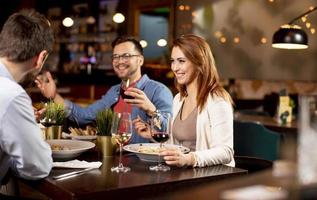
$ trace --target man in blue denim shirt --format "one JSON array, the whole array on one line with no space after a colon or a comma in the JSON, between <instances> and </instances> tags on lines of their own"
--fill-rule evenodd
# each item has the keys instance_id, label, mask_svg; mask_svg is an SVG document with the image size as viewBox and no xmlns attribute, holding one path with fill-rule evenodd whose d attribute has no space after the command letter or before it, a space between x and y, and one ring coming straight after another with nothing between
<instances>
[{"instance_id":1,"label":"man in blue denim shirt","mask_svg":"<svg viewBox=\"0 0 317 200\"><path fill-rule=\"evenodd\" d=\"M141 75L141 67L144 63L143 50L139 42L135 39L131 37L118 37L112 44L113 49L112 62L114 70L118 77L123 81L119 84L112 86L102 98L98 100L90 106L83 108L68 100L63 99L56 91L56 86L54 80L49 72L45 73L48 81L43 81L39 77L36 82L42 93L45 97L53 99L55 102L64 104L67 110L68 118L75 121L81 125L90 123L95 121L97 112L106 108L113 108L114 111L119 112L127 111L131 113L132 119L139 117L144 121L148 121L153 113L158 110L164 112L172 113L172 108L173 96L169 89L161 83L150 79L147 75ZM141 143L148 142L148 140L141 137L134 130L132 136L130 143ZM127 94L130 98L125 97Z\"/></svg>"}]
</instances>

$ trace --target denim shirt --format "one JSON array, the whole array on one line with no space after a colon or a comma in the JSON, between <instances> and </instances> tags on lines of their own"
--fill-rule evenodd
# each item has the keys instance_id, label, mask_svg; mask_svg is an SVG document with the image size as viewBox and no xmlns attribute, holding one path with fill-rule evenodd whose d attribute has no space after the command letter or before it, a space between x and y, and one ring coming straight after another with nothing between
<instances>
[{"instance_id":1,"label":"denim shirt","mask_svg":"<svg viewBox=\"0 0 317 200\"><path fill-rule=\"evenodd\" d=\"M85 108L83 108L68 100L65 100L65 107L67 111L68 118L74 121L77 121L80 125L90 123L95 121L96 116L97 112L103 109L108 108L112 108L116 104L119 99L120 91L120 84L112 86L102 98L96 101L96 102ZM137 82L136 87L144 92L148 98L155 106L157 110L172 113L173 96L170 90L163 84L154 80L150 79L147 75L143 75L139 81ZM132 120L140 116L143 121L148 122L150 118L145 111L133 105L131 116ZM129 143L146 143L150 141L142 137L137 134L133 128L133 133L131 139Z\"/></svg>"}]
</instances>

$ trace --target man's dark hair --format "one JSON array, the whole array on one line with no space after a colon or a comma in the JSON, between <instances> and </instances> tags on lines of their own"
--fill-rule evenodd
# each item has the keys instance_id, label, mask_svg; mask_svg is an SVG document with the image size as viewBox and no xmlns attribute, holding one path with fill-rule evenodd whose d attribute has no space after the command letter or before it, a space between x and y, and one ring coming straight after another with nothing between
<instances>
[{"instance_id":1,"label":"man's dark hair","mask_svg":"<svg viewBox=\"0 0 317 200\"><path fill-rule=\"evenodd\" d=\"M142 55L143 55L143 49L141 45L137 39L131 36L120 36L116 38L112 43L112 48L113 48L118 45L125 42L130 42L134 44L136 50Z\"/></svg>"},{"instance_id":2,"label":"man's dark hair","mask_svg":"<svg viewBox=\"0 0 317 200\"><path fill-rule=\"evenodd\" d=\"M0 34L0 57L7 57L9 61L16 62L23 62L28 60L37 55L42 51L45 50L49 52L52 51L52 47L54 42L54 34L49 22L45 17L45 16L33 10L22 10L22 11L12 14L7 20L4 25Z\"/></svg>"}]
</instances>

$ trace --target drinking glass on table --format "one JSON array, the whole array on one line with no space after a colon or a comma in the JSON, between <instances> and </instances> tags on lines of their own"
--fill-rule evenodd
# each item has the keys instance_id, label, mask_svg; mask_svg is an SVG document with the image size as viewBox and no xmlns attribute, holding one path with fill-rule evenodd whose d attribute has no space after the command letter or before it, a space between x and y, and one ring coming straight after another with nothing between
<instances>
[{"instance_id":1,"label":"drinking glass on table","mask_svg":"<svg viewBox=\"0 0 317 200\"><path fill-rule=\"evenodd\" d=\"M159 151L161 151L163 146L163 143L167 141L169 138L171 130L171 117L170 113L160 112L156 112L152 117L150 122L151 130L151 135L154 140L159 143L160 143L159 147ZM158 164L149 168L152 171L166 171L170 170L170 167L161 163L161 158L159 154L158 156Z\"/></svg>"},{"instance_id":2,"label":"drinking glass on table","mask_svg":"<svg viewBox=\"0 0 317 200\"><path fill-rule=\"evenodd\" d=\"M111 129L112 136L115 140L118 145L119 145L120 151L119 162L118 166L113 167L112 166L111 171L120 172L126 172L130 171L130 168L128 167L123 166L122 161L122 155L123 145L127 144L127 143L130 139L132 135L132 122L130 113L124 112L122 113L114 113Z\"/></svg>"},{"instance_id":3,"label":"drinking glass on table","mask_svg":"<svg viewBox=\"0 0 317 200\"><path fill-rule=\"evenodd\" d=\"M53 119L47 116L46 117L46 113L47 103L43 103L42 107L38 110L43 110L44 108L44 110L39 117L39 121L44 127L43 136L44 139L47 139L47 134L48 128L57 123L56 122L54 119Z\"/></svg>"}]
</instances>

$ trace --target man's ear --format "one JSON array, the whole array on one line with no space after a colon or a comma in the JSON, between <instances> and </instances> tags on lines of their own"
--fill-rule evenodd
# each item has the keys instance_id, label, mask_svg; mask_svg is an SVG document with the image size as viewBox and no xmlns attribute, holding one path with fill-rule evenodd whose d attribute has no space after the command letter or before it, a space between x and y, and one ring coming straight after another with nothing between
<instances>
[{"instance_id":1,"label":"man's ear","mask_svg":"<svg viewBox=\"0 0 317 200\"><path fill-rule=\"evenodd\" d=\"M48 55L48 52L46 50L42 50L38 55L35 63L37 69L38 69L42 67Z\"/></svg>"},{"instance_id":2,"label":"man's ear","mask_svg":"<svg viewBox=\"0 0 317 200\"><path fill-rule=\"evenodd\" d=\"M139 61L140 66L142 66L144 63L144 56L141 55L139 58L140 58Z\"/></svg>"}]
</instances>

